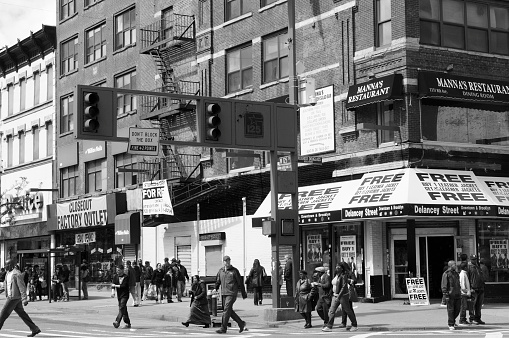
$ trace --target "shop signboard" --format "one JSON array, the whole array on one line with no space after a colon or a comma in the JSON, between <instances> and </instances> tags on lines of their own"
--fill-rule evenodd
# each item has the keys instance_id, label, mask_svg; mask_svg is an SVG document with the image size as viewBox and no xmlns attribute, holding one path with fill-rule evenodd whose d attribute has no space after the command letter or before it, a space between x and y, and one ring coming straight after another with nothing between
<instances>
[{"instance_id":1,"label":"shop signboard","mask_svg":"<svg viewBox=\"0 0 509 338\"><path fill-rule=\"evenodd\" d=\"M108 224L107 196L103 196L83 198L73 201L65 203L59 203L56 208L57 214L57 230L72 229L96 226L104 226Z\"/></svg>"},{"instance_id":2,"label":"shop signboard","mask_svg":"<svg viewBox=\"0 0 509 338\"><path fill-rule=\"evenodd\" d=\"M509 178L505 177L484 177L478 177L489 191L495 201L496 205L497 216L502 217L509 217Z\"/></svg>"},{"instance_id":3,"label":"shop signboard","mask_svg":"<svg viewBox=\"0 0 509 338\"><path fill-rule=\"evenodd\" d=\"M423 277L418 277L416 278L406 278L406 281L410 305L430 305L428 295L426 289L426 285Z\"/></svg>"},{"instance_id":4,"label":"shop signboard","mask_svg":"<svg viewBox=\"0 0 509 338\"><path fill-rule=\"evenodd\" d=\"M96 242L96 232L88 232L86 233L81 233L75 234L75 244L86 244Z\"/></svg>"},{"instance_id":5,"label":"shop signboard","mask_svg":"<svg viewBox=\"0 0 509 338\"><path fill-rule=\"evenodd\" d=\"M403 78L401 74L393 74L387 76L373 79L369 81L350 86L348 92L346 104L346 109L352 109L363 105L375 103L391 99L402 99Z\"/></svg>"},{"instance_id":6,"label":"shop signboard","mask_svg":"<svg viewBox=\"0 0 509 338\"><path fill-rule=\"evenodd\" d=\"M166 180L159 180L155 181L151 181L143 182L143 216L152 215L174 215L173 209L170 197Z\"/></svg>"}]
</instances>

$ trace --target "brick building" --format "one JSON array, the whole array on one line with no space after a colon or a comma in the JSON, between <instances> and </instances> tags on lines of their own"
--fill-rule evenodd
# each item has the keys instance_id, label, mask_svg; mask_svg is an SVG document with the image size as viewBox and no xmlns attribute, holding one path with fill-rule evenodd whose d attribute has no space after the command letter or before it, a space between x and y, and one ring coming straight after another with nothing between
<instances>
[{"instance_id":1,"label":"brick building","mask_svg":"<svg viewBox=\"0 0 509 338\"><path fill-rule=\"evenodd\" d=\"M299 185L307 194L321 198L302 200L300 226L303 253L299 264L309 271L329 260L333 264L343 259L357 268L359 291L373 301L406 296L405 276L424 277L431 298L439 296L439 283L444 261L459 258L459 254L479 254L491 268L487 296L497 294L509 277L506 254L509 226L504 220L507 155L509 28L509 8L504 1L431 0L313 1L296 0L295 39L288 39L287 0L161 1L151 4L132 0L136 17L122 22L136 28L137 42L117 47L116 39L127 30L119 28L118 16L131 7L104 0L79 9L60 21L57 30L62 57L71 43L79 47L75 53L79 68L60 75L58 98L77 83L116 85L116 80L136 68L136 88L259 101L287 102L289 83L288 47L296 48L301 105L306 103L304 83L315 79L318 105L300 107L299 154L322 157L322 165L299 165ZM163 252L177 255L180 249L198 254L190 262L193 270L206 271L213 257L220 257L238 237L229 237L227 220L247 214L244 226L258 227L257 216L268 216L262 202L269 191L268 156L260 151L251 156L227 157L225 150L165 145L163 168L176 167L178 174L172 177L171 170L162 170L163 178L170 179L175 215L160 232ZM186 141L196 136L193 104L176 101L153 104L139 97L135 114L119 114L119 129L141 122L160 126L165 137ZM128 202L132 193L106 178L117 177L114 144L106 144L102 193L126 193ZM82 66L88 40L83 35L105 22L105 55ZM75 161L76 196L89 192L79 176L87 177L87 164L81 158ZM198 241L199 234L226 232L226 237L211 244ZM210 220L210 228L196 228L198 202L200 219ZM58 142L62 145L76 141L61 129ZM317 201L339 199L333 210L331 203L320 209ZM252 257L256 252L244 254L244 269ZM151 237L144 228L143 242ZM140 168L140 158L132 168ZM336 196L320 196L333 191Z\"/></svg>"}]
</instances>

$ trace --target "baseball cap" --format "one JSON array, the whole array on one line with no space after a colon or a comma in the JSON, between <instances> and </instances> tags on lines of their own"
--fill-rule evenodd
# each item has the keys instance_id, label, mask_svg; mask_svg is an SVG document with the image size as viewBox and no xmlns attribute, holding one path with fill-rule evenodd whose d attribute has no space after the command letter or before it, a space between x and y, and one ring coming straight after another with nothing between
<instances>
[{"instance_id":1,"label":"baseball cap","mask_svg":"<svg viewBox=\"0 0 509 338\"><path fill-rule=\"evenodd\" d=\"M327 268L326 270L326 267L322 267L324 266L315 268L315 271L320 272L326 272Z\"/></svg>"},{"instance_id":2,"label":"baseball cap","mask_svg":"<svg viewBox=\"0 0 509 338\"><path fill-rule=\"evenodd\" d=\"M475 255L471 255L470 258L470 260L477 260L477 256Z\"/></svg>"},{"instance_id":3,"label":"baseball cap","mask_svg":"<svg viewBox=\"0 0 509 338\"><path fill-rule=\"evenodd\" d=\"M223 261L230 261L230 257L227 255L223 257Z\"/></svg>"}]
</instances>

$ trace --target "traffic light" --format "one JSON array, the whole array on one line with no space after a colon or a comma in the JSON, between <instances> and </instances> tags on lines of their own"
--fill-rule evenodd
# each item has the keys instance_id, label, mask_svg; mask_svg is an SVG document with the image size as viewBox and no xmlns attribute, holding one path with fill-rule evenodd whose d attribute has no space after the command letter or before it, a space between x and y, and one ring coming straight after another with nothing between
<instances>
[{"instance_id":1,"label":"traffic light","mask_svg":"<svg viewBox=\"0 0 509 338\"><path fill-rule=\"evenodd\" d=\"M116 102L112 89L93 86L84 86L78 85L76 92L76 103L77 107L75 115L75 137L79 139L100 140L113 140L118 136L116 135L117 129L116 108L115 106Z\"/></svg>"},{"instance_id":2,"label":"traffic light","mask_svg":"<svg viewBox=\"0 0 509 338\"><path fill-rule=\"evenodd\" d=\"M221 112L221 106L216 103L208 103L206 109L207 115L206 122L206 128L207 126L206 135L206 140L218 141L221 136L221 130L218 128L221 124L221 119L219 115Z\"/></svg>"},{"instance_id":3,"label":"traffic light","mask_svg":"<svg viewBox=\"0 0 509 338\"><path fill-rule=\"evenodd\" d=\"M201 106L201 112L198 121L200 125L201 133L200 131L201 136L200 141L207 145L214 147L219 145L224 146L232 146L232 104L229 100L223 99L215 98L212 100L204 100L200 102Z\"/></svg>"}]
</instances>

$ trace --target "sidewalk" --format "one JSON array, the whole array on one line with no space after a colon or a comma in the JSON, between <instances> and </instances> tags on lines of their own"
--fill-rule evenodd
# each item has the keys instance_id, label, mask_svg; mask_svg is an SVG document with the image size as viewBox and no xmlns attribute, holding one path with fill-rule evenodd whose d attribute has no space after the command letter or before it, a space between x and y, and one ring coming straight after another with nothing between
<instances>
[{"instance_id":1,"label":"sidewalk","mask_svg":"<svg viewBox=\"0 0 509 338\"><path fill-rule=\"evenodd\" d=\"M447 329L447 315L445 307L440 307L438 300L427 306L416 306L404 305L401 299L377 303L353 303L360 331L436 330L442 330ZM78 300L74 297L68 302L47 303L49 301L39 301L29 303L27 310L31 316L53 320L95 324L111 325L112 320L116 314L117 299L111 299L109 290L105 289L100 291L89 291L89 300ZM132 300L128 302L131 320L136 327L178 326L185 320L189 312L190 299L186 297L180 302L157 304L152 300L142 302L142 306L136 308L131 306ZM241 318L248 323L248 327L257 328L286 326L298 329L303 328L304 320L295 320L272 322L264 321L264 310L271 308L271 299L265 299L262 306L253 305L252 293L249 298L244 300L237 298L234 308ZM491 303L484 306L482 312L482 318L486 325L469 326L468 329L509 329L509 308L507 303ZM319 330L322 326L322 321L314 311L312 317L313 330ZM219 323L221 319L221 311L217 317L212 317L213 322ZM340 319L336 318L336 325L340 323ZM232 326L237 327L236 323L232 321Z\"/></svg>"}]
</instances>

